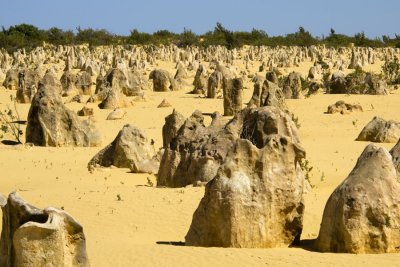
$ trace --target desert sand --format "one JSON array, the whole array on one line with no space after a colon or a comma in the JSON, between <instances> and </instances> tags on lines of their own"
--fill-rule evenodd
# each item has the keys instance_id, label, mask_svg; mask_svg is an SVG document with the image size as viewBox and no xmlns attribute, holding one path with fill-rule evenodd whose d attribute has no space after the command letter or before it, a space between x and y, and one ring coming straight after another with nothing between
<instances>
[{"instance_id":1,"label":"desert sand","mask_svg":"<svg viewBox=\"0 0 400 267\"><path fill-rule=\"evenodd\" d=\"M91 173L87 170L87 163L99 151L99 147L87 148L43 147L0 144L0 193L6 195L15 190L30 203L41 208L51 206L62 208L75 217L84 227L91 266L274 266L399 266L400 254L361 255L322 253L312 251L311 242L317 237L324 207L329 195L348 175L362 151L368 143L354 141L362 128L375 116L400 121L399 105L400 101L400 92L393 90L391 95L384 96L362 95L338 95L320 94L297 100L287 100L288 108L299 118L301 142L307 153L307 159L314 168L311 174L312 190L305 195L306 204L302 237L302 246L294 248L248 249L185 247L183 242L190 225L193 213L204 193L204 187L168 188L157 188L155 176L147 174L132 174L128 169L108 168L99 169ZM112 141L123 125L130 123L144 130L155 143L155 148L162 147L162 128L165 118L174 108L187 117L196 109L206 113L217 111L223 113L222 99L208 99L187 93L193 88L189 85L185 90L163 93L157 93L150 90L145 91L146 100L126 109L127 115L124 119L115 121L105 120L110 110L100 110L95 103L87 105L94 108L94 117L103 137L103 147ZM327 107L339 100L361 104L365 111L346 115L334 114L325 114ZM0 106L2 110L10 103L9 96L16 93L0 86ZM286 69L286 74L293 70L306 74L312 63L306 62L299 67ZM250 99L253 90L251 82L245 82L244 104ZM26 119L29 109L29 104L17 104L22 119ZM159 62L159 66L174 73L174 63ZM364 68L365 70L379 72L382 61ZM171 104L171 108L156 108L164 98ZM75 111L81 109L84 104L72 103L66 106ZM390 149L394 144L378 144ZM187 82L193 81L193 72ZM253 65L254 73L258 66Z\"/></svg>"}]
</instances>

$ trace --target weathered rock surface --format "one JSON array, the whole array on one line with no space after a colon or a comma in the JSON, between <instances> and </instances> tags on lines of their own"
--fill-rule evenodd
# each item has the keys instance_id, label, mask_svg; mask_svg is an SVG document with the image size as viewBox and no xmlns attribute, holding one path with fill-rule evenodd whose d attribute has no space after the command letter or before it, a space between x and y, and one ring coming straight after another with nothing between
<instances>
[{"instance_id":1,"label":"weathered rock surface","mask_svg":"<svg viewBox=\"0 0 400 267\"><path fill-rule=\"evenodd\" d=\"M123 109L117 108L118 109L114 109L112 112L111 111L108 115L106 119L107 120L119 120L125 117L125 116L127 112Z\"/></svg>"},{"instance_id":2,"label":"weathered rock surface","mask_svg":"<svg viewBox=\"0 0 400 267\"><path fill-rule=\"evenodd\" d=\"M268 139L267 135L279 133L286 136L290 136L294 143L298 141L297 129L289 115L278 108L274 107L265 107L256 109L245 109L240 112L227 124L223 123L219 114L213 114L211 123L207 128L204 124L204 118L199 111L194 112L192 116L185 121L183 125L179 128L177 135L174 137L163 130L164 144L165 151L161 161L157 179L158 186L180 187L199 182L207 182L214 178L220 165L225 161L226 156L233 146L236 139L241 138L251 140L258 146L262 146ZM173 128L168 125L167 129Z\"/></svg>"},{"instance_id":3,"label":"weathered rock surface","mask_svg":"<svg viewBox=\"0 0 400 267\"><path fill-rule=\"evenodd\" d=\"M19 73L18 69L14 68L10 68L6 73L6 76L4 81L3 82L3 86L7 89L12 90L16 90L18 89L19 81Z\"/></svg>"},{"instance_id":4,"label":"weathered rock surface","mask_svg":"<svg viewBox=\"0 0 400 267\"><path fill-rule=\"evenodd\" d=\"M207 72L204 66L205 65L200 64L196 72L193 83L194 87L193 91L192 92L196 94L205 94L207 90L208 82Z\"/></svg>"},{"instance_id":5,"label":"weathered rock surface","mask_svg":"<svg viewBox=\"0 0 400 267\"><path fill-rule=\"evenodd\" d=\"M92 116L94 114L93 109L94 108L91 108L84 106L82 109L77 112L78 116Z\"/></svg>"},{"instance_id":6,"label":"weathered rock surface","mask_svg":"<svg viewBox=\"0 0 400 267\"><path fill-rule=\"evenodd\" d=\"M26 133L26 142L41 146L97 146L101 144L101 138L100 133L95 127L91 121L80 121L76 113L66 108L62 101L61 97L57 91L53 86L41 84L32 102L28 115Z\"/></svg>"},{"instance_id":7,"label":"weathered rock surface","mask_svg":"<svg viewBox=\"0 0 400 267\"><path fill-rule=\"evenodd\" d=\"M160 92L167 92L173 90L172 86L173 82L173 80L172 76L168 71L164 70L157 69L152 71L149 75L149 79L153 79L153 91Z\"/></svg>"},{"instance_id":8,"label":"weathered rock surface","mask_svg":"<svg viewBox=\"0 0 400 267\"><path fill-rule=\"evenodd\" d=\"M285 97L282 91L279 86L267 80L263 80L265 81L261 84L257 81L254 85L254 89L252 97L248 104L248 107L252 107L273 106L279 108L284 111L288 110L285 101Z\"/></svg>"},{"instance_id":9,"label":"weathered rock surface","mask_svg":"<svg viewBox=\"0 0 400 267\"><path fill-rule=\"evenodd\" d=\"M106 96L98 106L101 109L112 109L123 108L132 106L132 102L121 92L116 90L110 89L106 90L108 91L104 91L101 93L106 95Z\"/></svg>"},{"instance_id":10,"label":"weathered rock surface","mask_svg":"<svg viewBox=\"0 0 400 267\"><path fill-rule=\"evenodd\" d=\"M377 75L358 71L358 72L351 73L346 76L340 72L333 74L331 79L329 83L327 92L331 94L357 94L380 95L389 95L390 91L386 82L380 79Z\"/></svg>"},{"instance_id":11,"label":"weathered rock surface","mask_svg":"<svg viewBox=\"0 0 400 267\"><path fill-rule=\"evenodd\" d=\"M174 109L172 113L166 117L165 118L165 123L162 129L163 143L163 147L166 148L168 147L172 140L176 136L177 136L179 130L184 123L185 121L185 117Z\"/></svg>"},{"instance_id":12,"label":"weathered rock surface","mask_svg":"<svg viewBox=\"0 0 400 267\"><path fill-rule=\"evenodd\" d=\"M365 149L359 158L355 167L346 179L337 187L328 200L325 208L318 238L316 242L316 247L319 251L326 252L353 253L382 253L399 252L400 248L400 233L399 229L400 221L400 195L399 197L400 184L396 174L396 170L390 155L384 148L380 148L373 144L369 144Z\"/></svg>"},{"instance_id":13,"label":"weathered rock surface","mask_svg":"<svg viewBox=\"0 0 400 267\"><path fill-rule=\"evenodd\" d=\"M39 209L25 202L18 194L14 192L9 195L8 199L0 195L0 205L2 209L3 216L2 231L0 243L0 266L7 267L49 266L72 267L82 267L89 266L88 257L86 251L86 241L82 226L72 217L67 213L62 210L55 208L51 208Z\"/></svg>"},{"instance_id":14,"label":"weathered rock surface","mask_svg":"<svg viewBox=\"0 0 400 267\"><path fill-rule=\"evenodd\" d=\"M37 71L33 70L23 70L18 73L18 86L16 94L16 101L19 103L30 103L36 92L39 85L39 84L41 77Z\"/></svg>"},{"instance_id":15,"label":"weathered rock surface","mask_svg":"<svg viewBox=\"0 0 400 267\"><path fill-rule=\"evenodd\" d=\"M399 140L396 144L390 151L390 153L392 157L393 162L397 172L398 177L400 178L400 138Z\"/></svg>"},{"instance_id":16,"label":"weathered rock surface","mask_svg":"<svg viewBox=\"0 0 400 267\"><path fill-rule=\"evenodd\" d=\"M191 246L247 247L251 248L272 247L286 247L298 241L301 233L304 208L303 195L305 179L299 163L305 156L305 152L298 143L297 130L286 113L274 107L266 107L257 109L246 110L241 113L244 124L241 131L240 138L235 138L231 147L213 179L207 183L205 194L193 216L192 224L185 238L185 244ZM234 120L228 125L239 123L240 119Z\"/></svg>"},{"instance_id":17,"label":"weathered rock surface","mask_svg":"<svg viewBox=\"0 0 400 267\"><path fill-rule=\"evenodd\" d=\"M84 71L82 71L76 76L75 85L75 86L80 94L85 95L91 95L92 93L91 87L92 85L91 76L88 72Z\"/></svg>"},{"instance_id":18,"label":"weathered rock surface","mask_svg":"<svg viewBox=\"0 0 400 267\"><path fill-rule=\"evenodd\" d=\"M242 108L243 81L242 78L230 78L224 77L223 80L223 94L224 116L232 116L239 112Z\"/></svg>"},{"instance_id":19,"label":"weathered rock surface","mask_svg":"<svg viewBox=\"0 0 400 267\"><path fill-rule=\"evenodd\" d=\"M363 129L360 133L356 140L359 141L368 141L380 143L394 143L398 141L400 137L400 123L392 120L387 121L379 117L374 117Z\"/></svg>"},{"instance_id":20,"label":"weathered rock surface","mask_svg":"<svg viewBox=\"0 0 400 267\"><path fill-rule=\"evenodd\" d=\"M165 99L163 99L161 103L156 107L158 108L162 108L171 107L172 105Z\"/></svg>"},{"instance_id":21,"label":"weathered rock surface","mask_svg":"<svg viewBox=\"0 0 400 267\"><path fill-rule=\"evenodd\" d=\"M337 101L336 103L329 106L328 105L327 113L330 114L340 113L341 114L348 114L354 111L364 112L363 111L363 109L361 105L357 104L350 104L343 101Z\"/></svg>"},{"instance_id":22,"label":"weathered rock surface","mask_svg":"<svg viewBox=\"0 0 400 267\"><path fill-rule=\"evenodd\" d=\"M285 81L283 88L283 92L285 96L286 99L300 99L304 98L302 91L301 74L299 73L293 72L288 75L288 76Z\"/></svg>"},{"instance_id":23,"label":"weathered rock surface","mask_svg":"<svg viewBox=\"0 0 400 267\"><path fill-rule=\"evenodd\" d=\"M144 132L135 126L127 124L122 129L112 143L107 146L94 156L88 164L89 171L98 166L108 167L112 165L121 168L130 168L133 173L156 173L158 169L159 164L155 156L155 151L153 145L148 140Z\"/></svg>"}]
</instances>

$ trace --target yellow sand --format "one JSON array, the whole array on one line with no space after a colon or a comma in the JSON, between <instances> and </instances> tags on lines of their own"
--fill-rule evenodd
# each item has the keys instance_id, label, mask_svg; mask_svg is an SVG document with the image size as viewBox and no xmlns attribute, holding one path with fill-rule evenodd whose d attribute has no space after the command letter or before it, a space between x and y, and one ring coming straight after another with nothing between
<instances>
[{"instance_id":1,"label":"yellow sand","mask_svg":"<svg viewBox=\"0 0 400 267\"><path fill-rule=\"evenodd\" d=\"M186 91L157 94L146 90L147 101L136 103L134 107L127 109L128 113L125 119L118 121L105 121L110 110L100 110L93 104L88 105L95 108L95 118L104 138L103 146L96 148L58 148L0 145L0 193L6 195L16 189L29 203L42 208L48 206L62 207L83 225L87 240L87 250L92 266L281 266L399 266L400 254L374 255L359 255L320 253L310 251L309 247L297 248L257 249L202 248L177 246L182 242L191 222L192 216L204 192L204 187L172 189L151 187L150 183L157 184L153 175L129 173L128 169L109 168L96 171L92 174L87 171L86 164L100 149L112 141L124 124L131 123L145 130L149 138L155 139L156 148L162 145L161 127L164 123L164 117L171 113L174 108L187 117L196 109L206 112L223 111L222 99L206 99L185 93L191 89L189 85ZM356 96L320 94L307 99L287 101L290 110L299 118L301 141L307 152L307 157L313 167L311 183L315 187L305 196L306 204L302 240L311 240L317 237L323 209L327 199L336 186L347 176L367 143L354 141L363 126L375 116L400 121L400 93L387 96ZM348 115L332 115L324 114L328 106L339 100L361 104L365 111ZM9 101L9 95L16 93L0 88L0 108L4 109ZM17 106L23 119L27 117L29 104L22 104ZM252 91L252 84L246 83L244 102L249 101ZM165 97L173 108L156 108ZM66 105L77 112L84 104L73 103ZM311 64L307 63L296 70L306 74ZM172 72L173 63L160 63L161 67L167 68ZM380 67L376 65L368 68L377 71ZM395 144L382 144L387 149Z\"/></svg>"}]
</instances>

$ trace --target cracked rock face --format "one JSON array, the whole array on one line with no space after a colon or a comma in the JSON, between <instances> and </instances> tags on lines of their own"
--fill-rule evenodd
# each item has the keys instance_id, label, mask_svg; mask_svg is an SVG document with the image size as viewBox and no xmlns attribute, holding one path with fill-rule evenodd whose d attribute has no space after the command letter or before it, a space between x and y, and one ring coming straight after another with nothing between
<instances>
[{"instance_id":1,"label":"cracked rock face","mask_svg":"<svg viewBox=\"0 0 400 267\"><path fill-rule=\"evenodd\" d=\"M392 120L387 121L379 117L374 117L363 129L360 133L356 140L359 141L368 141L380 143L393 143L397 142L400 137L400 123Z\"/></svg>"},{"instance_id":2,"label":"cracked rock face","mask_svg":"<svg viewBox=\"0 0 400 267\"><path fill-rule=\"evenodd\" d=\"M72 217L67 213L62 210L55 208L51 208L39 209L25 202L18 194L14 192L9 195L8 199L0 195L0 205L2 209L3 216L2 231L0 243L0 266L5 267L51 266L72 267L84 267L89 266L88 257L86 251L86 241L82 226Z\"/></svg>"},{"instance_id":3,"label":"cracked rock face","mask_svg":"<svg viewBox=\"0 0 400 267\"><path fill-rule=\"evenodd\" d=\"M42 84L39 88L32 101L28 116L26 134L26 141L40 146L97 146L101 144L101 134L95 127L90 120L86 121L80 121L76 113L68 109L63 103L57 88L50 85Z\"/></svg>"},{"instance_id":4,"label":"cracked rock face","mask_svg":"<svg viewBox=\"0 0 400 267\"><path fill-rule=\"evenodd\" d=\"M162 136L169 141L169 146L165 146L165 150L161 160L157 180L158 186L176 187L180 187L199 182L207 182L214 178L220 165L224 162L228 152L232 149L236 139L247 139L257 146L262 146L267 142L271 135L280 134L287 136L294 142L298 142L298 137L297 128L288 114L276 107L263 107L252 109L248 108L243 110L235 116L232 120L225 124L222 120L220 114L213 114L213 119L211 123L207 128L204 124L204 118L200 111L195 111L190 118L186 119L174 137L170 132L164 131Z\"/></svg>"},{"instance_id":5,"label":"cracked rock face","mask_svg":"<svg viewBox=\"0 0 400 267\"><path fill-rule=\"evenodd\" d=\"M400 244L400 199L399 195L400 185L392 159L391 155L384 148L380 148L373 144L369 144L364 150L358 160L354 168L346 179L337 187L328 200L324 211L320 230L316 245L317 250L324 252L355 253L382 253L399 252Z\"/></svg>"},{"instance_id":6,"label":"cracked rock face","mask_svg":"<svg viewBox=\"0 0 400 267\"><path fill-rule=\"evenodd\" d=\"M132 172L139 173L156 173L159 165L154 148L143 131L133 125L127 124L122 129L112 143L107 146L95 155L88 164L89 171L90 170L98 165L105 167L113 165L120 168L130 168Z\"/></svg>"},{"instance_id":7,"label":"cracked rock face","mask_svg":"<svg viewBox=\"0 0 400 267\"><path fill-rule=\"evenodd\" d=\"M274 130L260 135L247 135L249 139L241 137L235 140L224 161L218 169L215 177L207 183L205 194L193 216L192 223L185 239L187 246L206 246L262 248L281 247L286 247L298 241L301 234L304 209L303 194L305 179L299 163L305 156L305 152L295 140L283 132ZM268 128L255 126L255 132Z\"/></svg>"}]
</instances>

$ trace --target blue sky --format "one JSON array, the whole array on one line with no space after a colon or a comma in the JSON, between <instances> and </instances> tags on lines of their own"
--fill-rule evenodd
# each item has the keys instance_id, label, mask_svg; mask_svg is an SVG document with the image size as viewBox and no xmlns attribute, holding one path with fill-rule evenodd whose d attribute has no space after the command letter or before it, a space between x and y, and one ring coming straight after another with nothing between
<instances>
[{"instance_id":1,"label":"blue sky","mask_svg":"<svg viewBox=\"0 0 400 267\"><path fill-rule=\"evenodd\" d=\"M381 37L384 33L392 36L396 33L400 33L400 0L394 0L304 0L300 1L296 0L241 0L200 0L196 1L184 0L142 0L138 1L118 0L99 0L95 1L81 0L1 0L0 19L0 26L8 27L15 24L26 23L32 24L45 29L55 26L63 29L90 28L98 29L103 28L118 34L129 34L130 30L135 28L144 32L153 32L160 29L165 29L176 32L182 32L185 27L199 33L203 33L214 28L216 22L221 22L227 29L248 31L254 28L265 30L269 35L278 35L295 32L300 25L315 35L328 35L331 27L335 29L337 33L344 33L350 35L363 31L370 37Z\"/></svg>"}]
</instances>

